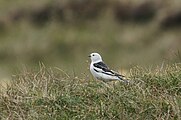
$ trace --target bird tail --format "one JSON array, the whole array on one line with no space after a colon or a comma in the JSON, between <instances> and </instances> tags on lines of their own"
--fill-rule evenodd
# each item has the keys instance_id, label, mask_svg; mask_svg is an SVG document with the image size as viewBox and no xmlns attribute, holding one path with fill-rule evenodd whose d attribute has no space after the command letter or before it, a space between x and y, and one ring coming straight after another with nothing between
<instances>
[{"instance_id":1,"label":"bird tail","mask_svg":"<svg viewBox=\"0 0 181 120\"><path fill-rule=\"evenodd\" d=\"M129 82L129 81L120 76L116 76L120 79L119 80L124 82L128 84Z\"/></svg>"}]
</instances>

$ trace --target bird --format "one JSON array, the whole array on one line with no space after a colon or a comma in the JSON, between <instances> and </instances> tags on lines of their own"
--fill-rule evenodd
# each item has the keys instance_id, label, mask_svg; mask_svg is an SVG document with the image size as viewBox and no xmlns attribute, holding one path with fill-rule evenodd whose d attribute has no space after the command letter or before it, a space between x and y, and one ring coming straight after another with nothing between
<instances>
[{"instance_id":1,"label":"bird","mask_svg":"<svg viewBox=\"0 0 181 120\"><path fill-rule=\"evenodd\" d=\"M126 83L129 83L129 81L123 78L125 77L125 76L118 73L110 69L109 68L103 61L101 55L98 53L91 53L89 56L91 60L90 69L90 71L95 78L99 80L102 80L104 82L114 81L118 80Z\"/></svg>"}]
</instances>

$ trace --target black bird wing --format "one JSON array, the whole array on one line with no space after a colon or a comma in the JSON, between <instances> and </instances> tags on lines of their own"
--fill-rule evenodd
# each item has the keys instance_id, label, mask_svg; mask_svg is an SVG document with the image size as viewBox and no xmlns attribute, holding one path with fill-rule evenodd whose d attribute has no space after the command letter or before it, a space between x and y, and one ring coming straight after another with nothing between
<instances>
[{"instance_id":1,"label":"black bird wing","mask_svg":"<svg viewBox=\"0 0 181 120\"><path fill-rule=\"evenodd\" d=\"M92 65L96 68L94 70L97 72L101 72L107 74L108 75L122 77L126 77L124 76L119 74L112 70L110 70L108 66L103 62L97 62L99 63L95 63Z\"/></svg>"}]
</instances>

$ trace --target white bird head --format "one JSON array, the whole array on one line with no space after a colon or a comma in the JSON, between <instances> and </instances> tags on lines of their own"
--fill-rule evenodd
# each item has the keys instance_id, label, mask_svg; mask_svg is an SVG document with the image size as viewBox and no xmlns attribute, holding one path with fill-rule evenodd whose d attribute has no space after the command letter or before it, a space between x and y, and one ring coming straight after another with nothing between
<instances>
[{"instance_id":1,"label":"white bird head","mask_svg":"<svg viewBox=\"0 0 181 120\"><path fill-rule=\"evenodd\" d=\"M102 61L102 57L97 53L91 53L89 56L92 62L101 62Z\"/></svg>"}]
</instances>

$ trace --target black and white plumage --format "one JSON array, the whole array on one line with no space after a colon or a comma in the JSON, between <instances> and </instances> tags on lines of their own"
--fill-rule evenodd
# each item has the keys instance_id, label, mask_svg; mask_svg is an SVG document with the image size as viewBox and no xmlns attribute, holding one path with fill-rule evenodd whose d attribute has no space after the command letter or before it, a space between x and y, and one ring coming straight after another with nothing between
<instances>
[{"instance_id":1,"label":"black and white plumage","mask_svg":"<svg viewBox=\"0 0 181 120\"><path fill-rule=\"evenodd\" d=\"M106 81L104 82L115 80L119 80L127 83L130 81L128 81L123 78L126 76L121 75L118 73L114 71L109 69L109 68L103 61L101 56L97 53L91 53L89 56L91 60L90 69L91 72L94 77L100 80Z\"/></svg>"}]
</instances>

